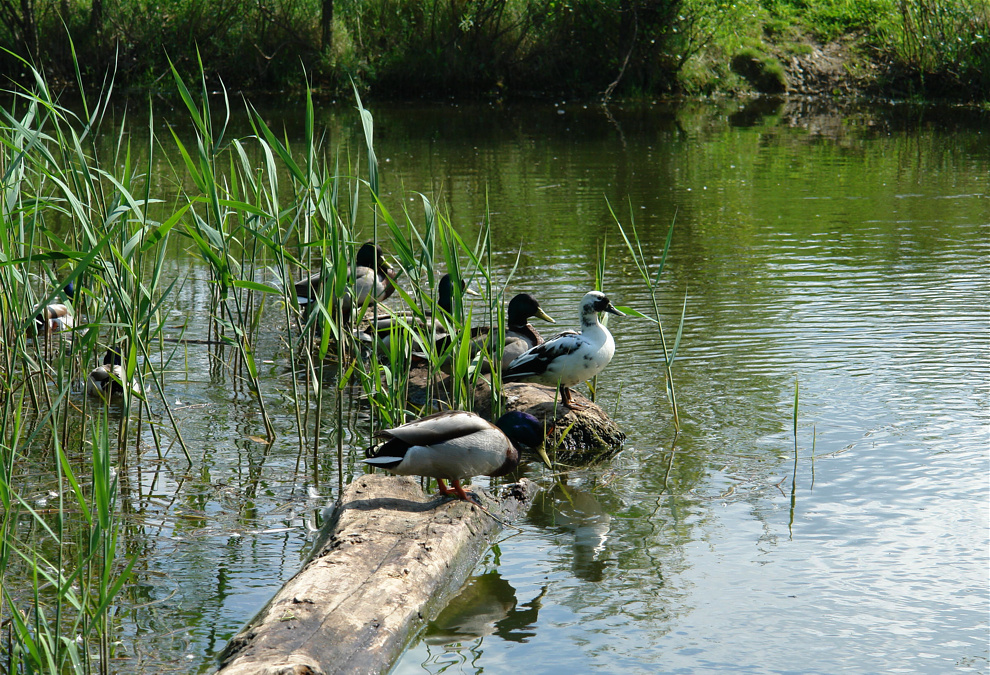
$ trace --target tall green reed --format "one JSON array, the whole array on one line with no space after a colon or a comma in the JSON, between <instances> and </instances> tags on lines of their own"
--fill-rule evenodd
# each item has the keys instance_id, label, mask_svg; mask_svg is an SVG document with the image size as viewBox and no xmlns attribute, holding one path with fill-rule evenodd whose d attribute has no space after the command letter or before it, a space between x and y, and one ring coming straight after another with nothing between
<instances>
[{"instance_id":1,"label":"tall green reed","mask_svg":"<svg viewBox=\"0 0 990 675\"><path fill-rule=\"evenodd\" d=\"M668 231L667 237L655 273L650 270L650 262L640 240L630 208L630 233L626 230L609 202L609 210L619 230L625 244L650 295L653 308L653 317L648 316L630 307L620 306L619 311L648 320L656 324L661 346L665 379L665 385L673 416L675 431L681 428L672 372L672 368L682 333L686 311L687 297L686 293L674 345L669 350L662 326L657 296L663 270L673 236L673 223Z\"/></svg>"},{"instance_id":2,"label":"tall green reed","mask_svg":"<svg viewBox=\"0 0 990 675\"><path fill-rule=\"evenodd\" d=\"M120 346L128 380L138 378L145 392L159 391L156 407L172 417L161 379L167 360L156 365L150 357L154 341L162 348L163 311L177 280L166 285L163 279L164 248L182 210L159 223L151 213L159 209L150 187L151 147L143 171L137 167L124 120L114 134L105 118L113 83L91 100L82 86L81 115L59 104L41 73L34 70L35 88L9 92L13 103L0 111L0 191L0 287L4 291L0 306L0 503L0 622L10 627L4 638L8 672L110 672L114 629L109 611L131 568L119 560L119 505L117 501L117 471L127 469L130 440L140 444L142 416L150 410L151 396L127 397L112 409L76 395L91 366L101 361L107 344ZM65 333L30 337L38 310L60 296L70 281L74 286L75 329ZM31 475L51 476L56 503L41 507L31 495ZM149 424L159 455L163 455L157 420ZM173 434L190 460L174 418Z\"/></svg>"},{"instance_id":3,"label":"tall green reed","mask_svg":"<svg viewBox=\"0 0 990 675\"><path fill-rule=\"evenodd\" d=\"M257 401L269 444L275 441L275 431L267 410L259 379L253 337L248 330L252 322L248 308L250 291L277 292L271 288L243 276L244 266L239 264L237 252L244 244L237 236L241 234L240 185L234 172L221 173L220 165L226 145L225 136L231 113L228 95L223 89L223 120L218 126L213 117L204 71L200 62L200 90L197 102L173 64L172 69L173 78L194 127L195 150L190 153L176 131L172 129L173 141L183 158L187 172L200 194L190 197L190 222L186 222L185 233L194 243L213 274L214 287L213 310L217 363L224 363L224 345L234 346L238 358L231 366L235 378L241 377L245 366L252 394ZM225 185L220 181L224 176L231 182Z\"/></svg>"}]
</instances>

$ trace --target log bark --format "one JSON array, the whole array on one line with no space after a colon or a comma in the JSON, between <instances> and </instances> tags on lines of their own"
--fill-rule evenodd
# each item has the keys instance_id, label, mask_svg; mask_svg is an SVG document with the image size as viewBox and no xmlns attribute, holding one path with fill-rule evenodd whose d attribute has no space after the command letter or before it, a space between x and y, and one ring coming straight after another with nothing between
<instances>
[{"instance_id":1,"label":"log bark","mask_svg":"<svg viewBox=\"0 0 990 675\"><path fill-rule=\"evenodd\" d=\"M317 675L337 673L379 673L388 669L423 625L437 614L464 583L493 536L508 521L527 510L537 490L528 480L503 487L496 499L479 490L474 491L490 514L471 504L442 497L426 498L415 478L371 475L358 478L348 487L317 540L310 558L242 632L233 638L224 650L218 675Z\"/></svg>"}]
</instances>

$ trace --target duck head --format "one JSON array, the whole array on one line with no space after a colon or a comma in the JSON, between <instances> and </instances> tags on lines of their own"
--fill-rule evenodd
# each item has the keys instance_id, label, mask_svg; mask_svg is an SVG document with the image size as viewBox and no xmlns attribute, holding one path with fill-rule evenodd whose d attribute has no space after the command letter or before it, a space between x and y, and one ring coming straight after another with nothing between
<instances>
[{"instance_id":1,"label":"duck head","mask_svg":"<svg viewBox=\"0 0 990 675\"><path fill-rule=\"evenodd\" d=\"M437 306L449 314L452 314L453 310L454 284L450 274L446 273L441 278L438 284L437 291ZM466 280L460 279L461 294L478 296L479 294L469 287Z\"/></svg>"},{"instance_id":2,"label":"duck head","mask_svg":"<svg viewBox=\"0 0 990 675\"><path fill-rule=\"evenodd\" d=\"M494 424L517 446L535 450L548 467L553 467L547 455L544 448L545 432L543 425L537 418L530 414L520 411L511 411L502 415Z\"/></svg>"},{"instance_id":3,"label":"duck head","mask_svg":"<svg viewBox=\"0 0 990 675\"><path fill-rule=\"evenodd\" d=\"M122 358L118 346L111 346L106 352L102 363L107 366L118 366L122 365Z\"/></svg>"},{"instance_id":4,"label":"duck head","mask_svg":"<svg viewBox=\"0 0 990 675\"><path fill-rule=\"evenodd\" d=\"M620 316L625 316L614 307L608 297L604 294L598 291L591 291L586 294L582 300L581 305L581 309L582 323L590 323L597 318L598 313L605 312Z\"/></svg>"},{"instance_id":5,"label":"duck head","mask_svg":"<svg viewBox=\"0 0 990 675\"><path fill-rule=\"evenodd\" d=\"M507 310L508 318L508 326L511 328L525 326L531 317L537 317L551 323L555 323L554 319L549 316L541 307L539 303L533 296L528 293L519 293L510 300Z\"/></svg>"},{"instance_id":6,"label":"duck head","mask_svg":"<svg viewBox=\"0 0 990 675\"><path fill-rule=\"evenodd\" d=\"M371 241L362 244L355 257L355 263L357 267L364 267L377 270L382 273L387 275L393 269L385 256L383 249L378 245Z\"/></svg>"}]
</instances>

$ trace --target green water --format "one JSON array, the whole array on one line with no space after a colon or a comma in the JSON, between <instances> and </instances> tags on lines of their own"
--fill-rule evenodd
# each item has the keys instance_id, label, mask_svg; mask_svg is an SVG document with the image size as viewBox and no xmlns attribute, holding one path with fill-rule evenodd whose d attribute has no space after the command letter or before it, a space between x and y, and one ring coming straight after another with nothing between
<instances>
[{"instance_id":1,"label":"green water","mask_svg":"<svg viewBox=\"0 0 990 675\"><path fill-rule=\"evenodd\" d=\"M658 299L671 343L685 297L688 306L674 373L682 430L674 435L654 327L639 319L612 317L617 356L599 379L599 400L629 437L622 453L604 464L572 471L557 485L534 466L527 474L545 488L520 530L507 530L459 597L400 660L396 673L761 672L988 672L988 488L990 299L990 117L969 111L888 106L836 111L800 104L646 106L612 111L567 104L515 108L379 106L372 99L384 203L422 223L420 192L436 195L468 238L490 212L496 269L505 275L523 250L510 290L531 290L563 329L577 326L577 301L594 285L597 250L606 249L605 290L615 303L650 313L650 301L609 213L609 203L626 226L634 222L655 265L671 223L676 228ZM297 569L310 548L322 510L336 495L335 450L327 434L319 456L320 480L300 457L279 310L272 308L257 351L264 362L261 386L280 439L267 450L255 400L223 370L211 367L205 347L188 346L188 370L170 377L167 391L196 464L190 471L177 450L160 462L150 442L120 470L128 552L140 557L116 615L121 643L114 673L209 672L224 645ZM176 296L168 321L187 326L186 337L205 336L210 287L197 259L177 247L170 274L190 277ZM360 146L354 110L328 107L318 114L334 149ZM360 405L347 399L346 474L357 472L368 424ZM793 428L794 382L800 389L796 461Z\"/></svg>"}]
</instances>

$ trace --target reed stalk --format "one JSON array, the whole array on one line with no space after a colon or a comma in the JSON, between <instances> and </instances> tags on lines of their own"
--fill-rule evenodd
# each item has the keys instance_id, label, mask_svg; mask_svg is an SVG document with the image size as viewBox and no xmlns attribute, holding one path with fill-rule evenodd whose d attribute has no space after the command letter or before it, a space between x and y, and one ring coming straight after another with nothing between
<instances>
[{"instance_id":1,"label":"reed stalk","mask_svg":"<svg viewBox=\"0 0 990 675\"><path fill-rule=\"evenodd\" d=\"M679 325L673 348L669 350L667 344L662 325L657 295L665 262L669 251L673 235L673 223L668 232L655 273L651 271L650 264L639 237L632 214L634 210L630 209L630 230L628 234L609 202L608 208L641 277L650 294L653 311L653 318L629 307L623 306L618 307L619 311L651 321L656 325L661 346L665 376L665 385L673 416L675 431L680 431L680 422L672 372L672 368L682 333L686 313L687 297L686 292Z\"/></svg>"}]
</instances>

